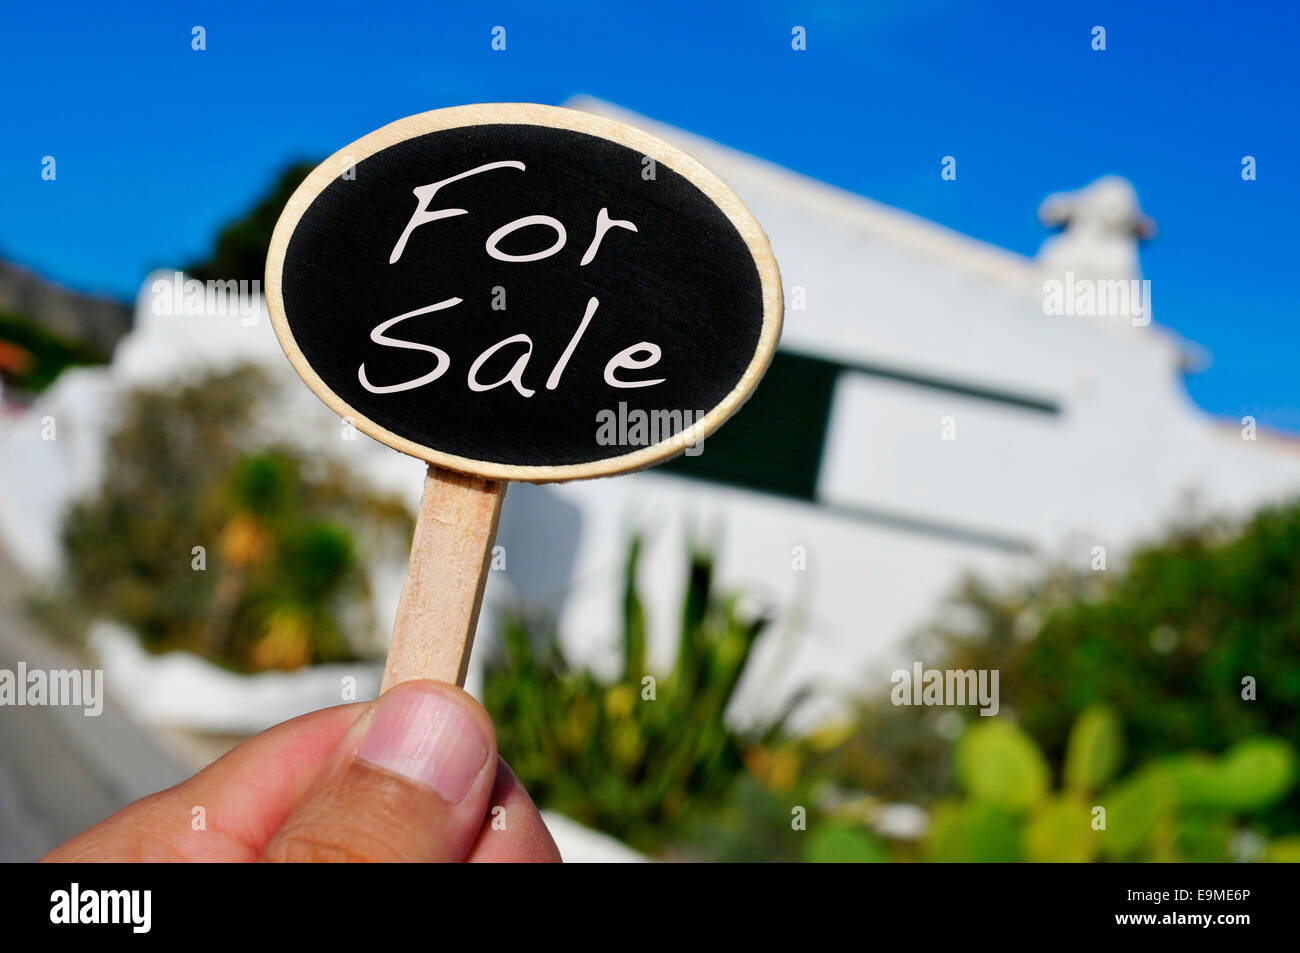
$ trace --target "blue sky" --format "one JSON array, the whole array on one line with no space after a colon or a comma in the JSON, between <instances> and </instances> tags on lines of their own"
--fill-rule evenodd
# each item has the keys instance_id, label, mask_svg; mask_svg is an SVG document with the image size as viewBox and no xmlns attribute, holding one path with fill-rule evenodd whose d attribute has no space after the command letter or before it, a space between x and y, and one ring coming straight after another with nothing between
<instances>
[{"instance_id":1,"label":"blue sky","mask_svg":"<svg viewBox=\"0 0 1300 953\"><path fill-rule=\"evenodd\" d=\"M586 92L1021 253L1033 254L1045 236L1034 214L1045 193L1078 187L1107 172L1129 177L1161 233L1142 250L1158 321L1210 350L1214 365L1186 381L1192 398L1208 411L1300 434L1300 308L1296 307L1298 179L1296 12L1291 4L1061 2L965 4L942 0L889 3L489 3L469 4L135 4L128 14L93 4L17 4L6 9L1 79L8 90L0 152L0 254L75 288L131 296L151 267L179 265L205 252L218 226L244 209L288 160L323 156L394 118L436 107L478 101L560 102ZM936 172L941 155L958 157L959 181L943 183ZM790 29L807 27L808 51L791 52ZM1258 158L1258 180L1241 181L1243 155ZM488 46L494 25L508 29L505 54ZM1089 48L1093 25L1107 28L1107 51ZM192 26L207 30L207 51L190 50ZM57 181L41 181L41 159L56 157Z\"/></svg>"}]
</instances>

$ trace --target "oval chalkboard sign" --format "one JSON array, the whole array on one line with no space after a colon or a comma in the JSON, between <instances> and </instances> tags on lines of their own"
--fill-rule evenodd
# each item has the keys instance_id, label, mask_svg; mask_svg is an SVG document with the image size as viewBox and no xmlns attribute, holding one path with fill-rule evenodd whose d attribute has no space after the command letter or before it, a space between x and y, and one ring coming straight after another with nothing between
<instances>
[{"instance_id":1,"label":"oval chalkboard sign","mask_svg":"<svg viewBox=\"0 0 1300 953\"><path fill-rule=\"evenodd\" d=\"M266 267L267 301L276 332L294 367L319 397L363 432L432 464L493 480L552 481L597 476L648 466L697 445L742 404L770 362L781 329L782 299L778 270L759 224L725 184L685 152L623 123L571 110L525 103L445 108L396 121L346 147L316 168L292 196L275 229Z\"/></svg>"}]
</instances>

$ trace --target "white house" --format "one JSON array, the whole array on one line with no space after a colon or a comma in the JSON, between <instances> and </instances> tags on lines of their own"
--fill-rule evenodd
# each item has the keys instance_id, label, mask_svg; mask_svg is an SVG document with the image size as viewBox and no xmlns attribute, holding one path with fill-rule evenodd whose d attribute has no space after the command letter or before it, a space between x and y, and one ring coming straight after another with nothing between
<instances>
[{"instance_id":1,"label":"white house","mask_svg":"<svg viewBox=\"0 0 1300 953\"><path fill-rule=\"evenodd\" d=\"M801 684L859 692L871 677L884 687L907 633L933 613L964 571L1010 579L1053 557L1089 566L1099 545L1111 561L1178 512L1184 493L1194 490L1207 508L1240 512L1300 490L1300 443L1206 416L1191 404L1180 380L1195 352L1151 319L1151 298L1138 283L1136 241L1150 230L1127 183L1112 178L1044 202L1043 219L1063 228L1029 259L591 99L570 103L641 126L695 155L735 189L767 231L782 273L788 306L779 356L750 403L705 444L701 455L637 474L570 484L510 487L498 536L507 567L489 578L483 630L500 608L518 599L556 608L567 647L594 665L614 668L626 540L635 528L648 535L642 582L650 602L652 663L668 668L690 534L716 541L722 579L778 611L781 621L743 686L737 716L770 709ZM204 366L254 359L283 375L287 402L271 423L324 452L344 456L376 484L403 492L416 508L423 466L367 439L340 441L341 423L295 379L261 307L256 318L178 318L152 312L153 275L142 289L134 327L108 368L70 370L23 416L0 420L0 543L37 579L58 568L58 521L64 503L97 481L102 441L117 396L125 387ZM375 590L384 621L392 620L402 567L381 569ZM58 440L41 438L45 418L57 420Z\"/></svg>"},{"instance_id":2,"label":"white house","mask_svg":"<svg viewBox=\"0 0 1300 953\"><path fill-rule=\"evenodd\" d=\"M1040 211L1045 222L1063 228L1029 259L597 101L582 98L573 105L638 125L694 154L735 189L767 231L786 287L786 319L779 357L751 403L707 442L699 458L618 479L510 490L499 539L512 558L506 578L526 596L562 606L560 631L599 661L620 604L619 571L627 526L644 526L655 541L645 567L646 589L654 589L657 645L669 647L683 580L685 536L717 534L723 577L785 611L792 638L769 643L757 676L743 686L742 710L767 709L800 683L860 689L868 672L895 661L905 635L936 610L963 571L1008 579L1054 557L1090 567L1094 546L1104 546L1111 561L1178 512L1190 492L1208 509L1240 512L1300 490L1300 443L1209 417L1189 402L1181 378L1198 353L1151 319L1151 296L1137 280L1137 241L1151 230L1128 183L1110 177L1076 193L1048 197Z\"/></svg>"}]
</instances>

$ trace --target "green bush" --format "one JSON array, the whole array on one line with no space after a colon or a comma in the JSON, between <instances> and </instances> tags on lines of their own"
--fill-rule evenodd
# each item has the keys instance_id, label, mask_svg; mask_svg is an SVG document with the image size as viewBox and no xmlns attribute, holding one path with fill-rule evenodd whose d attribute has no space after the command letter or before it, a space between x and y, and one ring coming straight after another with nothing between
<instances>
[{"instance_id":1,"label":"green bush","mask_svg":"<svg viewBox=\"0 0 1300 953\"><path fill-rule=\"evenodd\" d=\"M377 552L403 552L408 544L413 520L401 501L373 494L338 464L306 458L290 447L258 445L257 418L273 391L265 374L251 366L196 380L132 392L108 441L103 482L93 494L70 508L62 528L67 571L63 591L50 602L75 610L73 626L94 618L113 618L137 632L149 650L189 649L239 671L297 667L310 662L341 660L380 650L384 641L370 617L365 559Z\"/></svg>"},{"instance_id":2,"label":"green bush","mask_svg":"<svg viewBox=\"0 0 1300 953\"><path fill-rule=\"evenodd\" d=\"M504 621L502 642L486 665L483 699L496 724L501 751L538 803L621 838L640 849L658 853L690 841L707 819L731 806L748 759L771 766L774 750L780 759L782 718L742 733L728 726L724 715L768 620L741 613L737 597L716 594L711 556L697 549L692 554L673 671L657 677L646 670L647 617L637 584L640 541L632 541L625 566L621 674L611 682L567 660L549 621L513 613ZM772 809L761 789L748 789L765 810ZM791 781L798 778L796 770L777 770ZM789 806L780 807L788 829ZM715 842L712 851L726 850Z\"/></svg>"},{"instance_id":3,"label":"green bush","mask_svg":"<svg viewBox=\"0 0 1300 953\"><path fill-rule=\"evenodd\" d=\"M934 669L999 670L1002 707L1040 747L1053 773L1079 774L1094 760L1138 766L1186 750L1223 751L1252 736L1300 739L1300 502L1265 509L1239 527L1212 521L1174 527L1164 540L1138 549L1124 566L1098 572L1055 568L1025 587L1005 592L975 578L965 581L953 600L960 625L946 612L914 639L913 656ZM846 784L887 798L928 804L957 790L949 730L953 710L894 706L880 693L862 699L856 734L820 767ZM1127 742L1122 757L1104 737L1072 763L1066 750L1077 719L1096 705L1104 705L1122 717ZM1300 790L1294 789L1254 818L1273 837L1300 833Z\"/></svg>"}]
</instances>

